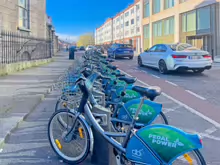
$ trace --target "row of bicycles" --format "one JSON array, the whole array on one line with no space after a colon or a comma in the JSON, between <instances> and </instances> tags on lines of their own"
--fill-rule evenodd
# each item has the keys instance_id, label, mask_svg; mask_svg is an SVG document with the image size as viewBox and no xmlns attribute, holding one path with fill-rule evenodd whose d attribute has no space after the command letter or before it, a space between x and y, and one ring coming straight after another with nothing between
<instances>
[{"instance_id":1,"label":"row of bicycles","mask_svg":"<svg viewBox=\"0 0 220 165\"><path fill-rule=\"evenodd\" d=\"M48 124L48 136L50 144L56 154L66 162L70 164L78 164L82 162L87 158L89 154L92 154L94 145L93 130L98 133L112 146L116 164L121 165L206 165L205 159L199 150L203 147L200 135L187 133L182 130L168 124L168 120L162 109L162 104L156 102L155 99L160 96L162 90L158 87L147 87L136 85L136 78L132 77L128 77L120 71L117 67L113 65L113 60L107 58L99 52L91 50L86 52L83 56L78 57L77 66L69 68L67 72L59 78L56 84L56 90L61 92L59 98L55 107L55 111L51 117ZM105 130L103 126L109 126L109 130ZM101 155L106 153L99 153Z\"/></svg>"}]
</instances>

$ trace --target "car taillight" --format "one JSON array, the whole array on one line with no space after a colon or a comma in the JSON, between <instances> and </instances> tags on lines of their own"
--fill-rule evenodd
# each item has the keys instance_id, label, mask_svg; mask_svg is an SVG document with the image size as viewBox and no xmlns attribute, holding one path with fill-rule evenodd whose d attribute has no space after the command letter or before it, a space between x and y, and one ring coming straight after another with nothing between
<instances>
[{"instance_id":1,"label":"car taillight","mask_svg":"<svg viewBox=\"0 0 220 165\"><path fill-rule=\"evenodd\" d=\"M203 58L206 58L211 59L211 56L209 55L203 55Z\"/></svg>"},{"instance_id":2,"label":"car taillight","mask_svg":"<svg viewBox=\"0 0 220 165\"><path fill-rule=\"evenodd\" d=\"M172 55L172 57L176 59L177 58L187 58L187 56L185 55Z\"/></svg>"}]
</instances>

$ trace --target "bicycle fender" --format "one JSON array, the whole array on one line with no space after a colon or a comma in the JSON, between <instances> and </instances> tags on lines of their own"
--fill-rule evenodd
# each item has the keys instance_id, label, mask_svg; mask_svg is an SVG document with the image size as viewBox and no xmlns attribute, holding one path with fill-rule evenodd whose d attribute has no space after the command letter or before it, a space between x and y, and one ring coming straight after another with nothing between
<instances>
[{"instance_id":1,"label":"bicycle fender","mask_svg":"<svg viewBox=\"0 0 220 165\"><path fill-rule=\"evenodd\" d=\"M165 163L167 164L171 164L176 158L184 154L193 150L202 148L202 145L201 140L198 135L194 134L189 134L179 129L172 126L166 125L152 125L150 126L144 127L137 131L137 136L143 141L145 145L149 146L149 147L158 157L160 159Z\"/></svg>"},{"instance_id":2,"label":"bicycle fender","mask_svg":"<svg viewBox=\"0 0 220 165\"><path fill-rule=\"evenodd\" d=\"M87 122L84 116L82 115L79 116L79 117L81 120L85 125L88 131L90 139L89 138L90 142L90 152L92 153L93 152L94 144L94 138L93 133L91 128Z\"/></svg>"},{"instance_id":3,"label":"bicycle fender","mask_svg":"<svg viewBox=\"0 0 220 165\"><path fill-rule=\"evenodd\" d=\"M141 110L138 116L138 119L137 123L148 125L151 124L160 113L162 110L162 105L151 101L149 100L145 100L143 105L142 106ZM119 111L119 113L118 118L122 120L131 121L131 116L134 116L136 111L138 108L141 101L141 99L133 99L124 104L124 106L125 108L122 107Z\"/></svg>"}]
</instances>

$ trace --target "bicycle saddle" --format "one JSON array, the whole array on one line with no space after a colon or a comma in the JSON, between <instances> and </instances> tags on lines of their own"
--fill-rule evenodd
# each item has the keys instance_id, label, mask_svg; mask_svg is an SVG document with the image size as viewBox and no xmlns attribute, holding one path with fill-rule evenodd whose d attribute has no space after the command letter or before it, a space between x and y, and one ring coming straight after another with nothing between
<instances>
[{"instance_id":1,"label":"bicycle saddle","mask_svg":"<svg viewBox=\"0 0 220 165\"><path fill-rule=\"evenodd\" d=\"M132 89L133 90L139 93L143 96L145 96L151 100L152 101L158 96L161 94L161 88L156 86L148 87L149 88L138 86L133 86Z\"/></svg>"},{"instance_id":2,"label":"bicycle saddle","mask_svg":"<svg viewBox=\"0 0 220 165\"><path fill-rule=\"evenodd\" d=\"M125 81L127 84L132 84L136 82L137 78L131 77L133 78L123 77L119 77L119 80Z\"/></svg>"},{"instance_id":3,"label":"bicycle saddle","mask_svg":"<svg viewBox=\"0 0 220 165\"><path fill-rule=\"evenodd\" d=\"M114 76L119 77L124 77L126 75L124 74L123 74L119 73L121 74L117 74Z\"/></svg>"}]
</instances>

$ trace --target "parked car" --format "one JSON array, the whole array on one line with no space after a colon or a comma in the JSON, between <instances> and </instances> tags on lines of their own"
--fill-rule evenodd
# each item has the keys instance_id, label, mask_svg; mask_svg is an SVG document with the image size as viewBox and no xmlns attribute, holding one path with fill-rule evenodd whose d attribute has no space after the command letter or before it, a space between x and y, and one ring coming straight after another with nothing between
<instances>
[{"instance_id":1,"label":"parked car","mask_svg":"<svg viewBox=\"0 0 220 165\"><path fill-rule=\"evenodd\" d=\"M94 46L90 45L89 45L86 47L86 51L90 50L94 50L96 48Z\"/></svg>"},{"instance_id":2,"label":"parked car","mask_svg":"<svg viewBox=\"0 0 220 165\"><path fill-rule=\"evenodd\" d=\"M130 59L133 59L134 55L134 51L132 45L128 44L113 44L107 51L107 56L110 57L114 58L115 59L121 57L119 58L124 57L122 58L127 57Z\"/></svg>"},{"instance_id":3,"label":"parked car","mask_svg":"<svg viewBox=\"0 0 220 165\"><path fill-rule=\"evenodd\" d=\"M83 46L82 46L78 49L84 51L85 51L85 47Z\"/></svg>"},{"instance_id":4,"label":"parked car","mask_svg":"<svg viewBox=\"0 0 220 165\"><path fill-rule=\"evenodd\" d=\"M153 67L159 69L160 73L165 74L169 72L169 71L180 70L191 70L196 73L201 73L205 70L207 69L211 69L212 65L212 59L208 52L206 51L201 50L192 46L192 45L184 43L179 43L177 44L158 44L151 47L150 49L146 50L138 56L138 65L141 66L145 65L146 66Z\"/></svg>"},{"instance_id":5,"label":"parked car","mask_svg":"<svg viewBox=\"0 0 220 165\"><path fill-rule=\"evenodd\" d=\"M103 55L105 52L105 50L103 46L96 46L97 50L98 51L100 51Z\"/></svg>"}]
</instances>

